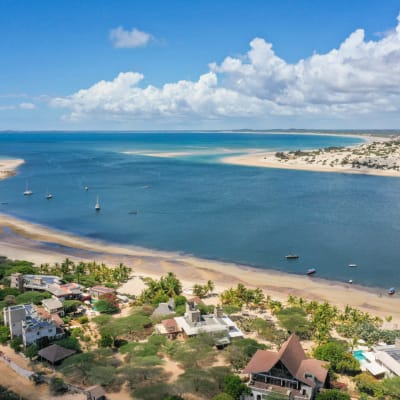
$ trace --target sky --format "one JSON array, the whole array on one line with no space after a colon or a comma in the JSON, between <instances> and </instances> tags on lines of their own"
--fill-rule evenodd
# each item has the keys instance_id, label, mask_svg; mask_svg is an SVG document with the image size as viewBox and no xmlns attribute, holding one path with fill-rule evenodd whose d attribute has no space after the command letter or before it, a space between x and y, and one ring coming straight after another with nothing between
<instances>
[{"instance_id":1,"label":"sky","mask_svg":"<svg viewBox=\"0 0 400 400\"><path fill-rule=\"evenodd\" d=\"M0 130L90 130L255 129L292 128L317 129L400 129L400 1L386 0L268 0L175 0L117 1L91 0L46 1L0 0Z\"/></svg>"}]
</instances>

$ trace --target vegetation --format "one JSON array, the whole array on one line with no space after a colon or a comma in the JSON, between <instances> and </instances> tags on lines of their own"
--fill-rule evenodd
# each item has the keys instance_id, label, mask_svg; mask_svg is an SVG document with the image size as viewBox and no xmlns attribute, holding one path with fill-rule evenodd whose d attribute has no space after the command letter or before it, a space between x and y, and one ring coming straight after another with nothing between
<instances>
[{"instance_id":1,"label":"vegetation","mask_svg":"<svg viewBox=\"0 0 400 400\"><path fill-rule=\"evenodd\" d=\"M330 363L330 370L336 373L342 373L350 375L354 375L360 372L360 366L358 361L354 358L352 354L348 352L347 343L338 341L331 340L333 341L328 342L317 347L314 351L314 355L317 359L327 361Z\"/></svg>"},{"instance_id":2,"label":"vegetation","mask_svg":"<svg viewBox=\"0 0 400 400\"><path fill-rule=\"evenodd\" d=\"M211 280L207 280L209 281L204 285L196 284L193 286L193 294L201 298L204 298L211 294L214 289L215 285L214 284Z\"/></svg>"},{"instance_id":3,"label":"vegetation","mask_svg":"<svg viewBox=\"0 0 400 400\"><path fill-rule=\"evenodd\" d=\"M95 304L95 309L99 312L103 314L115 314L115 313L119 312L119 308L117 299L115 294L111 293L109 293L100 296L98 301Z\"/></svg>"},{"instance_id":4,"label":"vegetation","mask_svg":"<svg viewBox=\"0 0 400 400\"><path fill-rule=\"evenodd\" d=\"M57 377L52 377L50 380L49 384L49 388L52 395L56 396L64 394L68 389L67 386L61 378Z\"/></svg>"},{"instance_id":5,"label":"vegetation","mask_svg":"<svg viewBox=\"0 0 400 400\"><path fill-rule=\"evenodd\" d=\"M238 307L242 307L243 305L250 306L250 305L257 306L261 305L264 300L264 295L261 289L247 289L244 285L239 283L236 288L232 288L228 289L221 293L220 298L222 305L229 305Z\"/></svg>"},{"instance_id":6,"label":"vegetation","mask_svg":"<svg viewBox=\"0 0 400 400\"><path fill-rule=\"evenodd\" d=\"M150 304L157 305L162 302L167 302L171 298L181 295L182 291L182 287L181 283L171 271L167 276L163 276L158 280L150 278L143 278L147 286L140 296L139 301L143 304Z\"/></svg>"},{"instance_id":7,"label":"vegetation","mask_svg":"<svg viewBox=\"0 0 400 400\"><path fill-rule=\"evenodd\" d=\"M93 286L97 284L116 284L118 285L128 280L131 270L132 269L121 263L115 267L109 267L102 263L100 264L96 263L95 261L86 263L84 262L75 263L67 258L61 263L56 263L52 265L45 263L40 265L39 268L29 273L34 273L49 274L58 276L67 281L75 281L85 286Z\"/></svg>"},{"instance_id":8,"label":"vegetation","mask_svg":"<svg viewBox=\"0 0 400 400\"><path fill-rule=\"evenodd\" d=\"M329 390L329 389L320 393L316 395L316 400L349 400L351 399L350 395L341 391L334 389Z\"/></svg>"},{"instance_id":9,"label":"vegetation","mask_svg":"<svg viewBox=\"0 0 400 400\"><path fill-rule=\"evenodd\" d=\"M281 325L287 330L289 334L295 333L302 339L310 339L312 333L311 329L311 325L307 319L307 314L302 308L298 307L290 307L281 310L276 314Z\"/></svg>"},{"instance_id":10,"label":"vegetation","mask_svg":"<svg viewBox=\"0 0 400 400\"><path fill-rule=\"evenodd\" d=\"M244 394L250 394L250 390L249 389L241 380L238 376L234 375L226 375L224 381L224 392L231 396L234 400L240 400L241 395Z\"/></svg>"}]
</instances>

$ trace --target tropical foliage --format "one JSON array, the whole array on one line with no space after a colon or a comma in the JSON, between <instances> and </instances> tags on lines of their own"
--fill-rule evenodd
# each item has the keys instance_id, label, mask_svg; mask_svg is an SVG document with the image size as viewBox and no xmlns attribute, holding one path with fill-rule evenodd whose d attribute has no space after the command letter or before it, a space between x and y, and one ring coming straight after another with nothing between
<instances>
[{"instance_id":1,"label":"tropical foliage","mask_svg":"<svg viewBox=\"0 0 400 400\"><path fill-rule=\"evenodd\" d=\"M171 298L181 295L182 291L182 286L180 281L176 278L175 274L170 272L165 276L163 276L158 280L150 278L144 278L147 287L141 294L139 300L142 304L150 304L157 305L161 302L167 302Z\"/></svg>"},{"instance_id":2,"label":"tropical foliage","mask_svg":"<svg viewBox=\"0 0 400 400\"><path fill-rule=\"evenodd\" d=\"M243 284L239 283L236 288L232 288L228 289L221 293L220 298L222 305L230 305L240 307L244 305L249 306L259 306L263 303L264 299L264 295L261 289L250 289L246 288Z\"/></svg>"}]
</instances>

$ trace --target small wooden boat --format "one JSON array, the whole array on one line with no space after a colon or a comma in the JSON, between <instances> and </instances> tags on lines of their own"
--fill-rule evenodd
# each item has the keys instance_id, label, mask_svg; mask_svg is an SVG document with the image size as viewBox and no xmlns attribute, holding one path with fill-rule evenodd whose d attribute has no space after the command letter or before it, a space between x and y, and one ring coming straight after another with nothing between
<instances>
[{"instance_id":1,"label":"small wooden boat","mask_svg":"<svg viewBox=\"0 0 400 400\"><path fill-rule=\"evenodd\" d=\"M316 273L316 269L315 268L311 268L307 270L306 274L310 276L311 275L315 274Z\"/></svg>"},{"instance_id":2,"label":"small wooden boat","mask_svg":"<svg viewBox=\"0 0 400 400\"><path fill-rule=\"evenodd\" d=\"M130 211L127 213L130 215L134 215L138 214L138 211L134 210Z\"/></svg>"},{"instance_id":3,"label":"small wooden boat","mask_svg":"<svg viewBox=\"0 0 400 400\"><path fill-rule=\"evenodd\" d=\"M352 278L351 280L350 278L348 281L349 284L352 284L353 282Z\"/></svg>"},{"instance_id":4,"label":"small wooden boat","mask_svg":"<svg viewBox=\"0 0 400 400\"><path fill-rule=\"evenodd\" d=\"M353 268L357 267L357 264L353 263L352 263L348 265L349 267Z\"/></svg>"},{"instance_id":5,"label":"small wooden boat","mask_svg":"<svg viewBox=\"0 0 400 400\"><path fill-rule=\"evenodd\" d=\"M389 289L388 292L389 295L394 295L395 293L395 288L393 287Z\"/></svg>"},{"instance_id":6,"label":"small wooden boat","mask_svg":"<svg viewBox=\"0 0 400 400\"><path fill-rule=\"evenodd\" d=\"M292 260L299 259L299 256L295 254L289 254L284 257L288 260Z\"/></svg>"}]
</instances>

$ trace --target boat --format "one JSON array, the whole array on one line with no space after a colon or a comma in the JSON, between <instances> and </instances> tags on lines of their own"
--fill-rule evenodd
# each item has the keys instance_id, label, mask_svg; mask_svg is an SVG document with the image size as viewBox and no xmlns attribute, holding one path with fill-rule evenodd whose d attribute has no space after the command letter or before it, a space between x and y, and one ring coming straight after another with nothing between
<instances>
[{"instance_id":1,"label":"boat","mask_svg":"<svg viewBox=\"0 0 400 400\"><path fill-rule=\"evenodd\" d=\"M129 211L128 214L131 215L135 215L139 213L135 210L131 210L133 211Z\"/></svg>"},{"instance_id":2,"label":"boat","mask_svg":"<svg viewBox=\"0 0 400 400\"><path fill-rule=\"evenodd\" d=\"M46 192L46 199L48 200L53 198L51 197L53 197L51 193L48 192L48 189Z\"/></svg>"},{"instance_id":3,"label":"boat","mask_svg":"<svg viewBox=\"0 0 400 400\"><path fill-rule=\"evenodd\" d=\"M284 257L288 260L292 260L299 259L299 256L295 254L289 254Z\"/></svg>"},{"instance_id":4,"label":"boat","mask_svg":"<svg viewBox=\"0 0 400 400\"><path fill-rule=\"evenodd\" d=\"M395 294L395 288L393 287L388 290L388 294L391 295Z\"/></svg>"},{"instance_id":5,"label":"boat","mask_svg":"<svg viewBox=\"0 0 400 400\"><path fill-rule=\"evenodd\" d=\"M350 278L348 281L349 284L352 284L353 282L352 278L351 280Z\"/></svg>"},{"instance_id":6,"label":"boat","mask_svg":"<svg viewBox=\"0 0 400 400\"><path fill-rule=\"evenodd\" d=\"M357 266L357 264L353 263L347 265L352 268L358 267Z\"/></svg>"},{"instance_id":7,"label":"boat","mask_svg":"<svg viewBox=\"0 0 400 400\"><path fill-rule=\"evenodd\" d=\"M100 208L99 199L97 195L96 205L95 203L95 209L96 211L100 211L101 207Z\"/></svg>"},{"instance_id":8,"label":"boat","mask_svg":"<svg viewBox=\"0 0 400 400\"><path fill-rule=\"evenodd\" d=\"M32 190L29 189L29 186L27 181L26 183L26 189L23 193L24 196L29 196L33 194Z\"/></svg>"},{"instance_id":9,"label":"boat","mask_svg":"<svg viewBox=\"0 0 400 400\"><path fill-rule=\"evenodd\" d=\"M307 270L306 274L308 275L312 275L316 273L316 269L315 268L311 268Z\"/></svg>"},{"instance_id":10,"label":"boat","mask_svg":"<svg viewBox=\"0 0 400 400\"><path fill-rule=\"evenodd\" d=\"M84 191L86 191L90 190L89 189L88 185L87 187L86 185L84 189L86 190Z\"/></svg>"}]
</instances>

